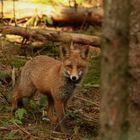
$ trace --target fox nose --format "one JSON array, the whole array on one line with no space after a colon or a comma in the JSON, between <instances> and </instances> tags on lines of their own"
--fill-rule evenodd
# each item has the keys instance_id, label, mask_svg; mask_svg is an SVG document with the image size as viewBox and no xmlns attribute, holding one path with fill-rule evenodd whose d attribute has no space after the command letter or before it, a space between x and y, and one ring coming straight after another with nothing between
<instances>
[{"instance_id":1,"label":"fox nose","mask_svg":"<svg viewBox=\"0 0 140 140\"><path fill-rule=\"evenodd\" d=\"M78 80L78 77L76 76L71 76L71 80L74 81Z\"/></svg>"}]
</instances>

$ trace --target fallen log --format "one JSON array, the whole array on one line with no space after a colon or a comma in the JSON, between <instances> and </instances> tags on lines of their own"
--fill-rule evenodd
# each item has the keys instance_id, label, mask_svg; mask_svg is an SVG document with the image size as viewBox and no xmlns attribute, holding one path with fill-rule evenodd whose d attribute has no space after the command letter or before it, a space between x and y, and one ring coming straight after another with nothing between
<instances>
[{"instance_id":1,"label":"fallen log","mask_svg":"<svg viewBox=\"0 0 140 140\"><path fill-rule=\"evenodd\" d=\"M50 18L55 22L68 23L76 23L74 24L82 23L80 24L87 22L91 24L101 24L103 19L103 9L100 7L96 8L98 7L89 8L81 7L80 6L75 8L76 7L60 6L54 6L42 4L38 4L29 2L24 3L26 2L15 1L15 13L14 13L12 1L4 1L3 4L3 18L10 18L10 19L15 17L17 20L20 19L32 17L36 15L40 17L44 15L45 15ZM2 17L2 13L0 13L0 18ZM0 6L1 8L1 3Z\"/></svg>"},{"instance_id":2,"label":"fallen log","mask_svg":"<svg viewBox=\"0 0 140 140\"><path fill-rule=\"evenodd\" d=\"M86 45L90 45L96 47L100 47L101 41L100 37L96 36L87 35L83 34L73 33L69 33L58 31L53 31L42 29L33 29L21 27L15 26L6 26L0 25L0 33L5 34L11 34L21 36L31 41L38 40L38 41L42 41L44 42L48 40L56 42L59 41L63 42L67 42L74 41L72 42Z\"/></svg>"}]
</instances>

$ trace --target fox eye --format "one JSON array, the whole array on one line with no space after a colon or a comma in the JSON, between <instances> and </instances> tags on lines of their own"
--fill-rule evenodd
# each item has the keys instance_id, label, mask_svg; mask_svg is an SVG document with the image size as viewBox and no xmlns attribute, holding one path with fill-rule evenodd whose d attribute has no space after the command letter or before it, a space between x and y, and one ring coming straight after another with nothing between
<instances>
[{"instance_id":1,"label":"fox eye","mask_svg":"<svg viewBox=\"0 0 140 140\"><path fill-rule=\"evenodd\" d=\"M68 64L70 65L66 65L67 68L72 68L72 65Z\"/></svg>"},{"instance_id":2,"label":"fox eye","mask_svg":"<svg viewBox=\"0 0 140 140\"><path fill-rule=\"evenodd\" d=\"M79 65L78 68L81 69L84 67L81 65Z\"/></svg>"}]
</instances>

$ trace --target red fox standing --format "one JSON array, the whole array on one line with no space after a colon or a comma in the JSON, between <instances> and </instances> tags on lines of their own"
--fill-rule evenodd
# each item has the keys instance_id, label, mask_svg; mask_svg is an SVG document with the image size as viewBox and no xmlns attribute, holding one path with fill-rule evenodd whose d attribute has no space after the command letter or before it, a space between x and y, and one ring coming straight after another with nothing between
<instances>
[{"instance_id":1,"label":"red fox standing","mask_svg":"<svg viewBox=\"0 0 140 140\"><path fill-rule=\"evenodd\" d=\"M17 108L18 101L23 97L31 97L33 93L37 90L41 93L45 95L47 95L48 101L48 117L51 121L52 123L57 121L60 123L60 127L62 132L66 134L68 133L67 129L65 128L65 124L63 120L64 115L64 111L66 103L73 93L76 86L81 80L85 72L87 67L88 59L89 47L83 47L75 49L73 45L69 46L71 47L62 47L61 50L62 57L62 61L59 61L54 59L50 57L41 55L34 58L26 63L21 72L21 74L20 78L18 82L15 86L13 91L12 102L12 112L14 112ZM56 113L56 118L53 114L54 108Z\"/></svg>"}]
</instances>

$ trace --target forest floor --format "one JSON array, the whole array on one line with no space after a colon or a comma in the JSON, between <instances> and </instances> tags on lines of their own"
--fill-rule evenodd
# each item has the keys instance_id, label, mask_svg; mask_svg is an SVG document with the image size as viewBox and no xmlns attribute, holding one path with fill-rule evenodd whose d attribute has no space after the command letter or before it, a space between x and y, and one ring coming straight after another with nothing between
<instances>
[{"instance_id":1,"label":"forest floor","mask_svg":"<svg viewBox=\"0 0 140 140\"><path fill-rule=\"evenodd\" d=\"M99 86L100 80L99 68L100 66L100 56L98 50L93 52L90 56L90 60L89 69L84 81L82 85L78 89L73 97L68 104L66 112L66 116L68 128L72 130L72 134L68 139L60 132L52 131L50 124L47 120L45 115L47 107L47 102L43 100L46 97L35 96L35 99L25 103L25 107L26 115L22 111L17 113L19 113L18 117L13 116L11 113L11 103L12 87L14 80L13 76L18 75L18 73L27 60L39 54L46 54L52 57L58 58L58 47L49 47L52 45L51 43L40 49L34 49L30 46L26 49L21 49L19 44L15 43L16 37L10 36L10 43L9 40L9 36L5 37L1 36L0 41L0 140L33 140L61 140L65 139L78 140L95 140L98 134L99 128L99 122L100 102L101 98ZM16 72L16 74L12 73Z\"/></svg>"}]
</instances>

